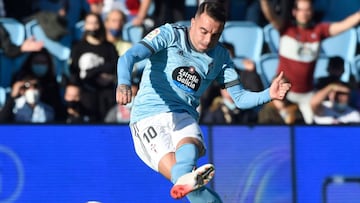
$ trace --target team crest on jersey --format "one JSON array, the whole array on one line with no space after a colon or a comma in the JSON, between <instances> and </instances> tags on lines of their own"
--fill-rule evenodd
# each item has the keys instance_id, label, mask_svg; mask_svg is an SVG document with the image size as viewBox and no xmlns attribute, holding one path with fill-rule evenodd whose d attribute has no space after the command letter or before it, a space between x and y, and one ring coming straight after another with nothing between
<instances>
[{"instance_id":1,"label":"team crest on jersey","mask_svg":"<svg viewBox=\"0 0 360 203\"><path fill-rule=\"evenodd\" d=\"M178 55L183 56L184 56L184 54L182 50L179 50L178 53Z\"/></svg>"},{"instance_id":2,"label":"team crest on jersey","mask_svg":"<svg viewBox=\"0 0 360 203\"><path fill-rule=\"evenodd\" d=\"M191 93L193 93L197 91L201 83L201 78L199 74L196 71L194 67L178 67L173 71L172 76L174 82L176 86L185 91Z\"/></svg>"},{"instance_id":3,"label":"team crest on jersey","mask_svg":"<svg viewBox=\"0 0 360 203\"><path fill-rule=\"evenodd\" d=\"M145 38L150 41L159 34L160 34L160 30L161 29L157 28L155 29L148 34L147 34Z\"/></svg>"}]
</instances>

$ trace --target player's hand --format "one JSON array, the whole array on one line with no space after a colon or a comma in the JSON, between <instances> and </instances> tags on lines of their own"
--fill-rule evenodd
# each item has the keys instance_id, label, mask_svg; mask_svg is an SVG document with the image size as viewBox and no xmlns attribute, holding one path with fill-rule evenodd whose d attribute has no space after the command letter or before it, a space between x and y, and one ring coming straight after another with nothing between
<instances>
[{"instance_id":1,"label":"player's hand","mask_svg":"<svg viewBox=\"0 0 360 203\"><path fill-rule=\"evenodd\" d=\"M116 99L117 103L124 105L131 102L132 96L131 86L125 85L121 84L123 85L118 85L116 91Z\"/></svg>"},{"instance_id":2,"label":"player's hand","mask_svg":"<svg viewBox=\"0 0 360 203\"><path fill-rule=\"evenodd\" d=\"M270 87L270 97L273 99L277 99L281 100L285 98L286 94L290 89L291 88L291 84L289 82L285 82L285 80L283 77L283 72L281 72L273 81Z\"/></svg>"}]
</instances>

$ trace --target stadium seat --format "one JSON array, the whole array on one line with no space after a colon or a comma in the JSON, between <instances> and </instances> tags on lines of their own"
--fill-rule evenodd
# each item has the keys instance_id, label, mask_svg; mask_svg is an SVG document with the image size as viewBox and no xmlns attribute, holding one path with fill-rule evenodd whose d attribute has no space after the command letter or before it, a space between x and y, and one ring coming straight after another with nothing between
<instances>
[{"instance_id":1,"label":"stadium seat","mask_svg":"<svg viewBox=\"0 0 360 203\"><path fill-rule=\"evenodd\" d=\"M18 45L18 46L22 44L25 38L25 31L24 26L22 23L15 19L11 18L0 18L0 22L10 34L11 41L16 45Z\"/></svg>"},{"instance_id":2,"label":"stadium seat","mask_svg":"<svg viewBox=\"0 0 360 203\"><path fill-rule=\"evenodd\" d=\"M18 70L25 58L24 54L14 58L10 58L4 55L3 51L0 48L0 86L2 86L6 87L10 86L12 74ZM15 45L19 46L24 42L25 38L25 29L23 24L17 20L12 18L0 18L0 22L8 32L10 37L10 39Z\"/></svg>"},{"instance_id":3,"label":"stadium seat","mask_svg":"<svg viewBox=\"0 0 360 203\"><path fill-rule=\"evenodd\" d=\"M344 60L348 61L352 61L354 58L356 53L357 41L357 33L355 28L351 28L351 29L332 37L330 37L322 41L321 46L321 53L324 54L329 57L335 56L339 56L343 58Z\"/></svg>"},{"instance_id":4,"label":"stadium seat","mask_svg":"<svg viewBox=\"0 0 360 203\"><path fill-rule=\"evenodd\" d=\"M358 39L357 41L357 33L356 28L352 28L348 30L335 36L325 39L321 44L321 54L323 54L328 57L337 56L338 56L342 57L345 61L345 71L342 77L342 80L346 82L350 80L350 75L353 74L357 80L359 79L357 74L355 73L357 72L351 64L351 62L354 60L356 53Z\"/></svg>"},{"instance_id":5,"label":"stadium seat","mask_svg":"<svg viewBox=\"0 0 360 203\"><path fill-rule=\"evenodd\" d=\"M356 76L358 80L357 80L359 83L360 73L360 53L358 56L357 54L354 58L354 60L353 60L351 65L352 65L353 70L356 75L354 76Z\"/></svg>"},{"instance_id":6,"label":"stadium seat","mask_svg":"<svg viewBox=\"0 0 360 203\"><path fill-rule=\"evenodd\" d=\"M264 41L263 32L262 28L252 22L244 21L228 21L225 25L224 30L220 39L220 41L230 43L234 45L235 51L235 57L242 57L252 59L256 63L259 61L262 51Z\"/></svg>"},{"instance_id":7,"label":"stadium seat","mask_svg":"<svg viewBox=\"0 0 360 203\"><path fill-rule=\"evenodd\" d=\"M178 21L175 23L182 25L184 25L188 27L191 25L191 21L189 20L184 20L182 21Z\"/></svg>"},{"instance_id":8,"label":"stadium seat","mask_svg":"<svg viewBox=\"0 0 360 203\"><path fill-rule=\"evenodd\" d=\"M47 37L37 20L31 20L25 24L26 33L27 37L34 36L37 40L44 41L44 45L47 50L54 56L61 60L68 60L68 59L70 55L70 49L68 44L63 43L60 41L55 41Z\"/></svg>"},{"instance_id":9,"label":"stadium seat","mask_svg":"<svg viewBox=\"0 0 360 203\"><path fill-rule=\"evenodd\" d=\"M325 55L321 54L318 58L315 69L314 74L314 82L316 83L318 79L322 77L326 77L329 75L328 70L329 61L329 57ZM357 79L357 77L354 72L351 66L353 65L348 61L344 60L344 72L342 76L341 75L341 80L345 82L349 82L351 74L355 76L355 79Z\"/></svg>"},{"instance_id":10,"label":"stadium seat","mask_svg":"<svg viewBox=\"0 0 360 203\"><path fill-rule=\"evenodd\" d=\"M279 58L278 54L274 53L266 53L268 54L263 54L260 59L258 68L257 69L258 74L259 74L264 86L265 87L269 87L274 77L275 77L279 62Z\"/></svg>"},{"instance_id":11,"label":"stadium seat","mask_svg":"<svg viewBox=\"0 0 360 203\"><path fill-rule=\"evenodd\" d=\"M35 38L36 39L44 42L44 46L54 57L54 61L56 68L56 76L59 81L64 73L65 74L66 74L68 67L68 61L70 57L71 50L70 48L71 38L70 36L66 36L61 39L62 40L56 41L55 41L47 37L45 33L39 23L35 20L31 20L25 24L25 28L26 34L27 37L34 36Z\"/></svg>"},{"instance_id":12,"label":"stadium seat","mask_svg":"<svg viewBox=\"0 0 360 203\"><path fill-rule=\"evenodd\" d=\"M6 99L7 94L5 88L0 86L0 109L4 106Z\"/></svg>"},{"instance_id":13,"label":"stadium seat","mask_svg":"<svg viewBox=\"0 0 360 203\"><path fill-rule=\"evenodd\" d=\"M264 36L264 40L268 47L270 51L270 52L274 53L278 53L280 38L280 36L278 30L273 27L272 24L268 24L263 28Z\"/></svg>"},{"instance_id":14,"label":"stadium seat","mask_svg":"<svg viewBox=\"0 0 360 203\"><path fill-rule=\"evenodd\" d=\"M316 62L314 74L314 79L316 83L316 80L323 77L327 77L329 74L327 68L328 70L329 59L328 57L324 55L320 55L318 58L318 60Z\"/></svg>"}]
</instances>

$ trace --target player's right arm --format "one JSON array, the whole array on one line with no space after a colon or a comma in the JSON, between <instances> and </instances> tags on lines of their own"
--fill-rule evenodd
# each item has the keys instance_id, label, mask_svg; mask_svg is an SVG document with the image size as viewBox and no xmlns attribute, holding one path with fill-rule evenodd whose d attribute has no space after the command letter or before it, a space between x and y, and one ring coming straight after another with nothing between
<instances>
[{"instance_id":1,"label":"player's right arm","mask_svg":"<svg viewBox=\"0 0 360 203\"><path fill-rule=\"evenodd\" d=\"M151 56L152 53L150 49L143 44L142 43L138 43L133 46L124 54L120 57L119 58L117 64L117 77L118 75L117 81L116 100L119 104L123 104L124 105L131 102L132 95L131 90L131 74L135 63L140 61Z\"/></svg>"},{"instance_id":2,"label":"player's right arm","mask_svg":"<svg viewBox=\"0 0 360 203\"><path fill-rule=\"evenodd\" d=\"M280 30L284 27L285 23L285 20L281 18L281 17L277 15L273 6L271 5L270 4L268 0L260 0L261 8L262 11L265 17L272 25L275 29Z\"/></svg>"}]
</instances>

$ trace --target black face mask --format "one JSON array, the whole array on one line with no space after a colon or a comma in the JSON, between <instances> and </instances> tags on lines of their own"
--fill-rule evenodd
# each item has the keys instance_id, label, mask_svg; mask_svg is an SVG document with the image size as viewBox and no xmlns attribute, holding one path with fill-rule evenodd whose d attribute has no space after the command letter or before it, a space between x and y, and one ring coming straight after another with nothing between
<instances>
[{"instance_id":1,"label":"black face mask","mask_svg":"<svg viewBox=\"0 0 360 203\"><path fill-rule=\"evenodd\" d=\"M81 109L80 108L80 102L76 101L67 101L66 104L67 107L70 108L77 110Z\"/></svg>"},{"instance_id":2,"label":"black face mask","mask_svg":"<svg viewBox=\"0 0 360 203\"><path fill-rule=\"evenodd\" d=\"M99 38L101 33L100 34L100 30L86 30L85 33L85 35L87 35L97 38Z\"/></svg>"}]
</instances>

